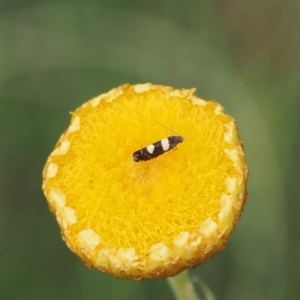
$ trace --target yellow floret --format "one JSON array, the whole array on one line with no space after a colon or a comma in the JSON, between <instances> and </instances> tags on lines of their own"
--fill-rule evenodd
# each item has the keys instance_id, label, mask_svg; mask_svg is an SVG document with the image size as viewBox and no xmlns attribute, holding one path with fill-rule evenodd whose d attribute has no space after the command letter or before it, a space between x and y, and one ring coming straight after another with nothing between
<instances>
[{"instance_id":1,"label":"yellow floret","mask_svg":"<svg viewBox=\"0 0 300 300\"><path fill-rule=\"evenodd\" d=\"M74 112L70 126L60 138L45 166L43 188L51 210L55 214L68 247L75 253L89 266L97 268L119 277L136 279L165 277L174 275L189 267L193 267L204 262L223 249L241 213L246 197L247 168L244 159L242 147L234 120L223 113L223 107L214 101L207 102L194 96L194 89L186 90L178 90L165 86L146 84L138 85L123 85L85 103ZM166 153L153 160L142 162L133 162L132 153L158 140L174 134L156 122L161 123L184 136L184 142L178 145L177 150Z\"/></svg>"}]
</instances>

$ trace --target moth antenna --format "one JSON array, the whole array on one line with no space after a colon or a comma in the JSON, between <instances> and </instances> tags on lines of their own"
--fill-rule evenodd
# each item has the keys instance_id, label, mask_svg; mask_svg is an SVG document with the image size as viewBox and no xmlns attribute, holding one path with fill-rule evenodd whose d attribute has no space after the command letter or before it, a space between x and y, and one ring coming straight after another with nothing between
<instances>
[{"instance_id":1,"label":"moth antenna","mask_svg":"<svg viewBox=\"0 0 300 300\"><path fill-rule=\"evenodd\" d=\"M159 122L155 120L154 121L163 127L171 131L179 136L181 136L183 135L179 134L176 132L167 127Z\"/></svg>"}]
</instances>

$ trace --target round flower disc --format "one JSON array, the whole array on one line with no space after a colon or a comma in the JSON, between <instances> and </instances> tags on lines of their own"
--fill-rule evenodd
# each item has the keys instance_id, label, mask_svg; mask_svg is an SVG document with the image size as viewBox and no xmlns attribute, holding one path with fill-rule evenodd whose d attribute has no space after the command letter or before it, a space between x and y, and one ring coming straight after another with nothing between
<instances>
[{"instance_id":1,"label":"round flower disc","mask_svg":"<svg viewBox=\"0 0 300 300\"><path fill-rule=\"evenodd\" d=\"M204 262L223 249L241 214L246 198L247 169L241 142L238 135L235 121L229 116L224 114L222 106L215 102L202 100L194 95L195 89L186 89L178 90L166 86L147 84L138 85L122 85L85 103L72 114L71 124L62 135L48 159L43 171L43 190L61 229L62 235L69 248L81 258L87 265L122 278L140 279L173 276L190 267L194 267ZM151 154L155 141L160 155L152 159L136 162L133 158L133 153L144 148ZM182 136L183 140L173 149L167 152L170 136Z\"/></svg>"}]
</instances>

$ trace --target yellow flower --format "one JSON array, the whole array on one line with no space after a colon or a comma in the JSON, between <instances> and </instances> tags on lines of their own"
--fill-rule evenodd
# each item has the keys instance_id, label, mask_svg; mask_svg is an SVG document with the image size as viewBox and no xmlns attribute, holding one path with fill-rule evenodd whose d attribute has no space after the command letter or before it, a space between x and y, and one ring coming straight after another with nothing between
<instances>
[{"instance_id":1,"label":"yellow flower","mask_svg":"<svg viewBox=\"0 0 300 300\"><path fill-rule=\"evenodd\" d=\"M148 84L122 85L85 103L72 114L71 124L62 135L46 163L43 174L43 189L51 210L57 218L63 237L69 248L81 258L87 265L122 278L140 279L173 276L187 268L199 265L223 249L241 214L246 198L247 171L241 142L238 135L235 120L223 113L223 107L215 102L202 100L194 95L195 89L187 89L177 90L171 87ZM169 151L152 160L141 162L135 162L132 157L132 153L159 140L174 134L156 122L161 123L184 137L183 143L179 144L176 151Z\"/></svg>"}]
</instances>

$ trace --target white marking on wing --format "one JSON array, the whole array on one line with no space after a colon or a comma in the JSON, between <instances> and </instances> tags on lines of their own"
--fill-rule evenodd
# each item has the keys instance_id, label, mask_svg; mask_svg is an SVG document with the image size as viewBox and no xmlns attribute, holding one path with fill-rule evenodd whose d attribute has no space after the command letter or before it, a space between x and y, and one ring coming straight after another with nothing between
<instances>
[{"instance_id":1,"label":"white marking on wing","mask_svg":"<svg viewBox=\"0 0 300 300\"><path fill-rule=\"evenodd\" d=\"M146 147L147 151L151 154L153 154L155 147L152 143L151 145L150 145Z\"/></svg>"},{"instance_id":2,"label":"white marking on wing","mask_svg":"<svg viewBox=\"0 0 300 300\"><path fill-rule=\"evenodd\" d=\"M165 151L169 150L170 146L168 138L165 138L161 140L162 147L164 151Z\"/></svg>"}]
</instances>

